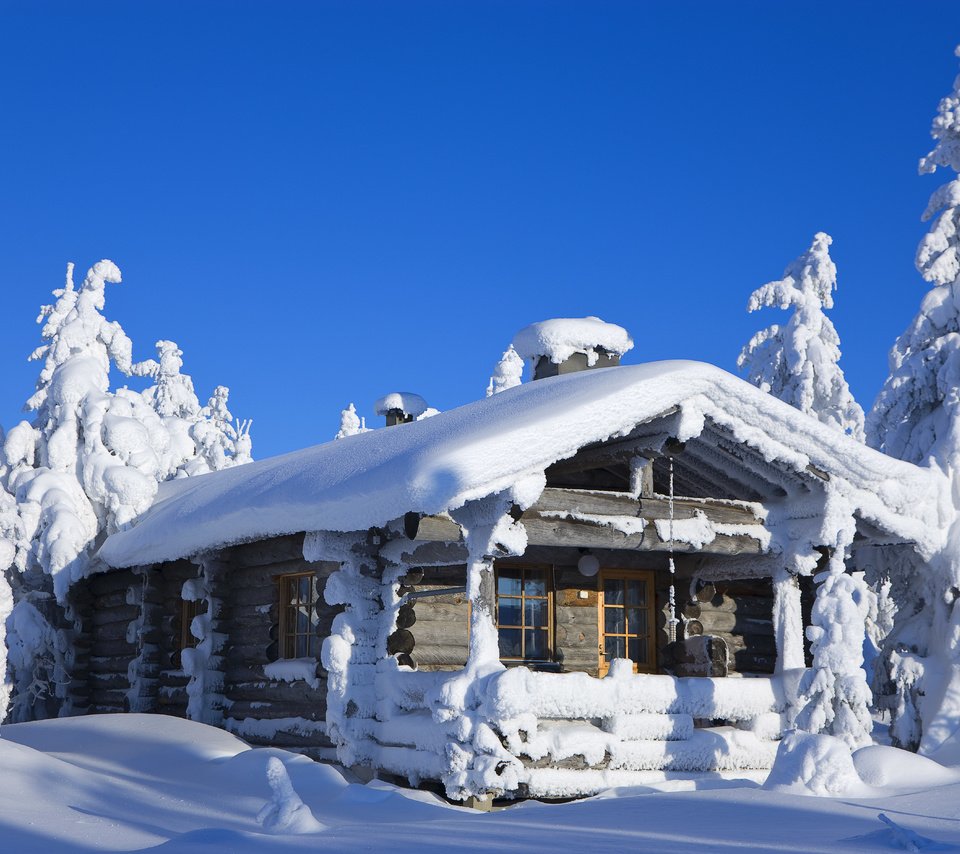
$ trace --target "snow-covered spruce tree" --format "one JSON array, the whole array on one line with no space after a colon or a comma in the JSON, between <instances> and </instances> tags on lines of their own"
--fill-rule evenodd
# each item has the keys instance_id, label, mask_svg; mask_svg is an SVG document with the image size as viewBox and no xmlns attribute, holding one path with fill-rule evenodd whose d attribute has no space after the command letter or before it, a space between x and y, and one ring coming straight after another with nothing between
<instances>
[{"instance_id":1,"label":"snow-covered spruce tree","mask_svg":"<svg viewBox=\"0 0 960 854\"><path fill-rule=\"evenodd\" d=\"M495 367L486 391L487 397L521 384L524 364L523 360L511 344L504 353Z\"/></svg>"},{"instance_id":2,"label":"snow-covered spruce tree","mask_svg":"<svg viewBox=\"0 0 960 854\"><path fill-rule=\"evenodd\" d=\"M931 285L915 318L893 346L889 358L890 373L867 420L868 443L894 457L939 469L951 480L956 503L960 473L960 178L960 76L956 77L952 92L941 101L930 132L937 144L918 164L921 175L944 168L956 174L932 194L921 219L934 222L918 246L915 263L922 277ZM960 696L960 607L960 508L956 508L941 554L921 573L886 565L878 573L892 572L893 595L898 608L893 629L882 650L886 674L895 691L894 718L891 730L896 743L932 753L957 736L957 702L951 698Z\"/></svg>"},{"instance_id":3,"label":"snow-covered spruce tree","mask_svg":"<svg viewBox=\"0 0 960 854\"><path fill-rule=\"evenodd\" d=\"M251 420L238 421L234 426L234 419L228 408L229 389L222 385L216 387L206 406L201 409L198 420L192 425L191 434L197 448L197 463L187 474L197 474L203 471L216 471L252 461L249 431L252 424Z\"/></svg>"},{"instance_id":4,"label":"snow-covered spruce tree","mask_svg":"<svg viewBox=\"0 0 960 854\"><path fill-rule=\"evenodd\" d=\"M738 367L746 371L750 382L800 410L860 441L864 440L864 413L853 397L839 365L840 353L839 338L833 324L823 311L833 307L833 292L836 287L836 268L829 254L832 237L822 232L816 234L809 249L786 268L783 279L770 282L757 289L750 297L748 311L753 312L767 306L793 311L785 326L772 325L753 336L738 358Z\"/></svg>"},{"instance_id":5,"label":"snow-covered spruce tree","mask_svg":"<svg viewBox=\"0 0 960 854\"><path fill-rule=\"evenodd\" d=\"M164 479L196 475L251 461L250 420L233 425L233 417L227 408L228 388L218 385L207 406L202 408L195 393L192 378L181 371L183 354L175 342L162 340L155 343L159 358L142 363L142 372L152 378L155 384L144 391L143 396L160 418L168 434L169 452L164 458Z\"/></svg>"},{"instance_id":6,"label":"snow-covered spruce tree","mask_svg":"<svg viewBox=\"0 0 960 854\"><path fill-rule=\"evenodd\" d=\"M8 498L0 497L0 553L15 602L5 622L14 697L11 718L17 720L69 712L68 682L72 661L71 633L74 629L67 596L70 584L87 574L91 554L102 535L120 529L151 504L159 481L187 472L182 449L171 443L172 432L159 412L179 412L187 418L192 406L185 392L190 378L177 378L180 357L175 345L160 344L160 362L132 363L132 343L117 323L107 321L102 314L107 283L120 283L120 272L110 260L92 266L79 289L73 285L73 264L68 265L65 288L54 291L55 302L40 309L43 343L30 357L43 362L36 389L25 407L36 412L33 423L21 422L5 435L0 456L0 480ZM235 431L226 407L226 392L218 390L208 412L197 412L198 423L208 426L208 447L217 449L233 463L249 458L249 438L245 424ZM111 393L108 378L112 366L128 376L153 376L157 383L146 395L123 387ZM195 457L200 443L191 444ZM0 611L5 598L0 590Z\"/></svg>"},{"instance_id":7,"label":"snow-covered spruce tree","mask_svg":"<svg viewBox=\"0 0 960 854\"><path fill-rule=\"evenodd\" d=\"M351 402L346 409L342 410L340 421L340 429L333 439L341 439L369 431L365 424L365 420L356 414L355 405Z\"/></svg>"},{"instance_id":8,"label":"snow-covered spruce tree","mask_svg":"<svg viewBox=\"0 0 960 854\"><path fill-rule=\"evenodd\" d=\"M7 489L15 496L20 530L29 550L13 589L16 601L6 622L10 669L14 685L13 720L65 710L70 662L69 626L62 610L70 583L85 574L91 549L99 531L117 529L149 506L157 487L158 448L164 436L159 420L136 393L114 396L108 392L111 365L128 375L138 372L131 359L132 344L118 324L108 322L101 313L106 283L120 282L120 272L111 261L102 261L91 268L79 289L74 286L70 264L64 288L54 291L56 302L40 309L43 343L30 357L43 363L35 392L26 405L37 414L32 424L21 422L5 437L2 459Z\"/></svg>"}]
</instances>

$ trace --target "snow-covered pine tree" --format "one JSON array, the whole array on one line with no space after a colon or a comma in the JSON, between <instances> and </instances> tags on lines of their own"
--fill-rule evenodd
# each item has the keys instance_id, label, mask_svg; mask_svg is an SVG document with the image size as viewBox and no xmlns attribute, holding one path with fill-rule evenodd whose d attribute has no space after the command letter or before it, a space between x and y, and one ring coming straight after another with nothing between
<instances>
[{"instance_id":1,"label":"snow-covered pine tree","mask_svg":"<svg viewBox=\"0 0 960 854\"><path fill-rule=\"evenodd\" d=\"M919 163L920 174L930 174L941 168L952 170L953 178L933 193L921 219L934 222L919 244L915 261L917 270L931 286L911 324L896 341L889 356L890 373L867 419L868 443L891 456L940 469L954 485L955 496L960 471L960 183L960 75L950 94L941 101L930 131L936 145ZM893 629L882 647L886 681L894 689L891 731L896 744L932 753L957 735L956 699L960 694L960 638L957 633L960 574L960 510L946 533L944 551L920 572L916 568L885 565L886 556L880 553L872 570L877 585L891 573L892 596L897 606Z\"/></svg>"},{"instance_id":2,"label":"snow-covered pine tree","mask_svg":"<svg viewBox=\"0 0 960 854\"><path fill-rule=\"evenodd\" d=\"M100 536L120 529L151 504L159 482L170 477L199 472L250 460L249 421L234 427L227 405L227 389L219 386L207 408L199 409L189 377L180 374L180 352L172 342L158 342L159 361L132 362L132 343L119 325L102 317L106 283L120 283L121 273L111 261L101 261L92 267L78 290L73 284L73 264L68 265L65 287L54 291L55 302L40 309L43 343L30 357L43 362L36 390L25 406L36 413L33 423L20 422L3 439L0 460L0 558L14 601L5 621L14 694L12 720L48 715L69 709L68 687L71 625L65 597L71 583L87 574L91 554ZM145 394L125 388L110 392L109 375L112 366L128 376L152 376L157 384ZM0 618L10 603L0 588ZM180 441L185 428L190 448ZM171 430L170 419L184 422Z\"/></svg>"},{"instance_id":3,"label":"snow-covered pine tree","mask_svg":"<svg viewBox=\"0 0 960 854\"><path fill-rule=\"evenodd\" d=\"M355 405L351 402L346 409L342 410L340 421L340 428L334 439L341 439L364 432L369 432L369 428L366 427L364 419L357 415Z\"/></svg>"},{"instance_id":4,"label":"snow-covered pine tree","mask_svg":"<svg viewBox=\"0 0 960 854\"><path fill-rule=\"evenodd\" d=\"M833 324L823 311L833 307L833 292L836 287L836 268L829 254L832 237L822 232L816 234L809 249L786 268L782 279L766 283L751 295L748 305L749 313L768 306L794 310L784 326L773 325L757 333L742 351L737 362L751 383L860 441L864 440L864 413L853 397L839 365L840 353L839 338Z\"/></svg>"},{"instance_id":5,"label":"snow-covered pine tree","mask_svg":"<svg viewBox=\"0 0 960 854\"><path fill-rule=\"evenodd\" d=\"M503 354L496 366L488 384L486 392L487 397L521 384L524 364L523 360L511 344Z\"/></svg>"},{"instance_id":6,"label":"snow-covered pine tree","mask_svg":"<svg viewBox=\"0 0 960 854\"><path fill-rule=\"evenodd\" d=\"M98 532L116 530L149 506L156 491L160 462L166 435L158 418L135 391L108 392L111 365L129 376L140 372L131 360L132 344L120 326L103 318L105 285L121 281L120 271L111 261L101 261L89 270L79 290L73 285L73 265L68 265L65 287L54 291L56 301L40 310L44 343L30 357L43 362L36 389L26 406L37 413L32 425L24 421L9 431L3 444L2 465L6 489L15 497L19 530L26 554L12 575L15 603L6 622L10 669L14 684L13 720L63 711L67 696L70 627L56 603L64 604L70 583L85 574Z\"/></svg>"},{"instance_id":7,"label":"snow-covered pine tree","mask_svg":"<svg viewBox=\"0 0 960 854\"><path fill-rule=\"evenodd\" d=\"M960 286L960 180L956 176L933 193L921 219L935 221L918 246L915 262L920 275L932 286L923 299L917 316L895 343L889 355L890 373L867 420L868 443L892 456L920 464L932 459L940 468L956 470L960 457ZM956 77L953 92L941 101L931 132L937 143L931 152L920 160L920 174L934 173L940 167L960 173L960 76Z\"/></svg>"},{"instance_id":8,"label":"snow-covered pine tree","mask_svg":"<svg viewBox=\"0 0 960 854\"><path fill-rule=\"evenodd\" d=\"M205 466L205 471L215 471L252 461L249 431L252 424L251 420L238 421L234 426L234 419L228 408L229 389L222 385L216 387L206 406L201 409L199 418L190 432L197 446L197 465L187 473L196 475Z\"/></svg>"}]
</instances>

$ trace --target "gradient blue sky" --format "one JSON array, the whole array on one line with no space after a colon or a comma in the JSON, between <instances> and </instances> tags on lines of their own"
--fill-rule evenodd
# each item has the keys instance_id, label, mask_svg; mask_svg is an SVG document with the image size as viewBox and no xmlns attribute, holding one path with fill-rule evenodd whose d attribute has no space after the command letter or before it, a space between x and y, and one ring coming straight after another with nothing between
<instances>
[{"instance_id":1,"label":"gradient blue sky","mask_svg":"<svg viewBox=\"0 0 960 854\"><path fill-rule=\"evenodd\" d=\"M637 342L628 362L673 358L703 359L732 370L741 345L778 312L749 316L744 309L750 291L779 274L820 229L832 234L840 284L833 318L843 340L843 366L857 398L868 408L885 377L887 350L914 314L926 287L912 266L927 197L947 176L917 178L916 160L930 149L929 121L958 71L959 2L495 2L97 2L61 4L1 0L0 250L3 325L0 337L0 424L15 424L39 370L24 359L40 340L34 317L73 259L80 273L103 256L120 265L125 283L109 288L105 314L125 326L139 359L151 356L157 338L176 339L202 398L219 382L230 386L233 413L252 418L255 456L267 456L330 439L350 400L375 424L371 402L389 390L417 391L442 410L482 396L491 369L517 328L544 317L595 314L628 327Z\"/></svg>"}]
</instances>

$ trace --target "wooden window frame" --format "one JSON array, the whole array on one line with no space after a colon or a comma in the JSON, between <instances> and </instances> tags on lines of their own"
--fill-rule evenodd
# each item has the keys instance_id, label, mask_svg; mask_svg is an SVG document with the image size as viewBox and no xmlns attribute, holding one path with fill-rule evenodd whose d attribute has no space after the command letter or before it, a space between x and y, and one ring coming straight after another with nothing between
<instances>
[{"instance_id":1,"label":"wooden window frame","mask_svg":"<svg viewBox=\"0 0 960 854\"><path fill-rule=\"evenodd\" d=\"M526 612L524 605L527 598L547 601L546 652L543 658L531 658L524 655L517 657L501 657L501 661L513 664L553 664L555 659L554 638L554 611L555 603L552 565L539 565L505 564L495 563L494 568L494 621L498 636L501 628L520 630L521 644L521 651L525 652L526 643L524 632L533 628L542 630L542 627L528 627L524 624ZM517 596L508 596L504 598L520 600L521 625L501 625L499 618L499 605L501 596L498 582L501 571L521 572L521 594ZM546 593L545 597L527 597L523 591L524 575L528 572L543 572Z\"/></svg>"},{"instance_id":2,"label":"wooden window frame","mask_svg":"<svg viewBox=\"0 0 960 854\"><path fill-rule=\"evenodd\" d=\"M205 613L208 605L206 599L186 599L180 598L180 628L178 641L173 651L173 664L182 668L182 652L187 649L195 649L201 641L191 631L192 622L194 618Z\"/></svg>"},{"instance_id":3,"label":"wooden window frame","mask_svg":"<svg viewBox=\"0 0 960 854\"><path fill-rule=\"evenodd\" d=\"M278 609L278 630L277 641L278 659L289 660L300 658L318 658L320 638L315 630L319 617L316 606L318 597L317 576L313 570L295 573L287 573L276 576ZM298 585L301 578L309 578L311 582L311 596L309 600L300 599L299 594L295 598L288 595L289 585ZM291 619L294 612L299 611L302 606L306 606L308 619L312 629L308 632L298 632L295 620ZM306 638L307 651L305 656L296 656L299 638Z\"/></svg>"},{"instance_id":4,"label":"wooden window frame","mask_svg":"<svg viewBox=\"0 0 960 854\"><path fill-rule=\"evenodd\" d=\"M633 672L638 673L657 673L656 648L657 616L656 601L656 575L654 570L637 570L601 569L597 575L598 594L597 603L598 629L598 673L600 677L605 676L610 667L605 652L605 641L607 634L605 630L605 600L604 583L607 579L628 580L646 580L648 585L648 603L646 607L648 615L648 630L646 640L647 664L641 668L637 663L633 661ZM627 631L628 625L624 616L625 633L623 637L628 637ZM614 632L611 636L619 636Z\"/></svg>"}]
</instances>

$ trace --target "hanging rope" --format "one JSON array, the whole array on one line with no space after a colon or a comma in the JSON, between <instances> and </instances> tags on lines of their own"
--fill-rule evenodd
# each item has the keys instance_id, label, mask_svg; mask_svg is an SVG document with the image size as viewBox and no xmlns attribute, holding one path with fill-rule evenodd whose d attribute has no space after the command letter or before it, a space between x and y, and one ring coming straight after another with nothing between
<instances>
[{"instance_id":1,"label":"hanging rope","mask_svg":"<svg viewBox=\"0 0 960 854\"><path fill-rule=\"evenodd\" d=\"M669 542L668 565L670 576L669 596L668 605L669 609L668 634L671 643L677 640L677 628L678 622L675 583L674 540L674 464L672 455L669 459L669 488L668 501L669 523Z\"/></svg>"}]
</instances>

